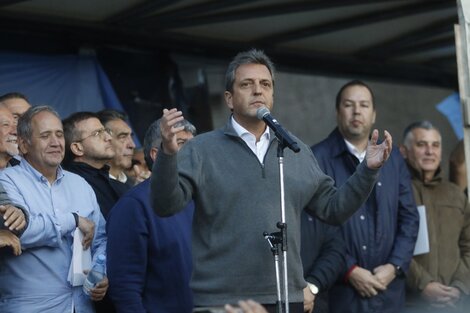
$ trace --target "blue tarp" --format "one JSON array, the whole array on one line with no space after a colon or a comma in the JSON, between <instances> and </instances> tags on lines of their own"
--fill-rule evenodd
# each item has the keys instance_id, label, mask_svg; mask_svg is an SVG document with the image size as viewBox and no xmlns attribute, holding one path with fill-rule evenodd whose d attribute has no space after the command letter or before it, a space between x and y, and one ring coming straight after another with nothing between
<instances>
[{"instance_id":1,"label":"blue tarp","mask_svg":"<svg viewBox=\"0 0 470 313\"><path fill-rule=\"evenodd\" d=\"M55 108L63 119L76 111L90 111L95 112L105 108L112 108L120 111L124 110L106 74L98 62L95 56L91 55L39 55L16 53L0 53L0 95L11 92L19 92L26 95L32 105L49 105Z\"/></svg>"},{"instance_id":2,"label":"blue tarp","mask_svg":"<svg viewBox=\"0 0 470 313\"><path fill-rule=\"evenodd\" d=\"M453 129L456 135L459 140L463 139L463 121L460 101L459 94L455 92L443 100L443 101L436 105L436 108L447 118Z\"/></svg>"}]
</instances>

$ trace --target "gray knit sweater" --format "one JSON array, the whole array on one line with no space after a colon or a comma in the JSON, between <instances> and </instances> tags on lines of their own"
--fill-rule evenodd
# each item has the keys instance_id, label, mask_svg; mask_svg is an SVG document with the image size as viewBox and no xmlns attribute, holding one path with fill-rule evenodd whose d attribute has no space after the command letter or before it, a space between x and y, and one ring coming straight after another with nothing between
<instances>
[{"instance_id":1,"label":"gray knit sweater","mask_svg":"<svg viewBox=\"0 0 470 313\"><path fill-rule=\"evenodd\" d=\"M274 260L268 244L262 235L264 231L277 232L276 223L281 220L280 207L279 168L277 154L277 141L271 132L272 139L263 164L236 133L229 122L225 128L200 135L187 143L176 156L169 156L160 151L154 165L151 181L151 199L155 212L161 216L169 216L183 209L189 200L194 199L196 206L193 225L192 242L194 267L191 285L194 293L195 306L217 306L249 298L262 303L275 303L277 299ZM341 223L356 211L368 196L375 182L377 171L368 169L365 165L360 165L356 173L338 191L333 185L333 180L321 171L309 147L297 140L301 149L297 155L287 148L284 152L285 201L288 240L289 302L303 302L303 289L306 285L303 275L300 253L300 216L303 208L307 208L321 219L333 224Z\"/></svg>"}]
</instances>

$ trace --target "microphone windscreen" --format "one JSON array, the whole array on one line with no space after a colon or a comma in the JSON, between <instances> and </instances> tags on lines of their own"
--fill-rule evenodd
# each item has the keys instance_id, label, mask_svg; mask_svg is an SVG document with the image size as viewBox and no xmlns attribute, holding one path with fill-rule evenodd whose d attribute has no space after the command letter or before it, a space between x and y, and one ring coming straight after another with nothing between
<instances>
[{"instance_id":1,"label":"microphone windscreen","mask_svg":"<svg viewBox=\"0 0 470 313\"><path fill-rule=\"evenodd\" d=\"M269 114L270 114L269 108L268 110L265 106L262 107L260 107L257 111L257 117L259 120L263 120L263 117Z\"/></svg>"}]
</instances>

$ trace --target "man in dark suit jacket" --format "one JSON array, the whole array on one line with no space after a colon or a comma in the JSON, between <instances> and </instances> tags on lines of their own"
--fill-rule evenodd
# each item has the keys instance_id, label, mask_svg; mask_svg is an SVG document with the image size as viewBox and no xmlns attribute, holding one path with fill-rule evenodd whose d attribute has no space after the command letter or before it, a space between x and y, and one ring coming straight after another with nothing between
<instances>
[{"instance_id":1,"label":"man in dark suit jacket","mask_svg":"<svg viewBox=\"0 0 470 313\"><path fill-rule=\"evenodd\" d=\"M347 247L346 266L344 270L343 282L335 285L330 292L330 312L400 312L405 300L405 278L413 253L418 230L419 218L413 197L408 170L405 163L398 150L394 149L387 163L380 169L378 181L368 199L354 215L340 227ZM371 89L362 81L351 81L341 88L336 98L337 128L324 140L312 148L322 170L335 179L336 186L340 187L354 172L359 163L365 158L366 149L376 115L374 99Z\"/></svg>"},{"instance_id":2,"label":"man in dark suit jacket","mask_svg":"<svg viewBox=\"0 0 470 313\"><path fill-rule=\"evenodd\" d=\"M336 282L346 265L345 264L346 249L340 231L339 227L326 224L317 218L311 215L304 210L301 214L301 257L304 270L304 276L310 290L315 295L314 302L313 313L329 313L328 298L328 291Z\"/></svg>"}]
</instances>

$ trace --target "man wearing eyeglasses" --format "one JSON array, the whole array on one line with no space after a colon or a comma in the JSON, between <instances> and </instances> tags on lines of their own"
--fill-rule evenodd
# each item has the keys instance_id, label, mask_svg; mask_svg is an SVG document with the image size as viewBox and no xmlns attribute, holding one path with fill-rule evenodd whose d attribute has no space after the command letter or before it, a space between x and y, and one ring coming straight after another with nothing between
<instances>
[{"instance_id":1,"label":"man wearing eyeglasses","mask_svg":"<svg viewBox=\"0 0 470 313\"><path fill-rule=\"evenodd\" d=\"M115 151L112 146L111 139L112 132L103 126L95 113L89 112L78 112L71 115L63 121L65 141L66 145L66 154L64 168L81 176L91 185L94 190L103 215L106 219L109 211L119 198L123 194L130 188L127 185L116 180L110 179L109 174L110 167L108 165L115 156Z\"/></svg>"}]
</instances>

